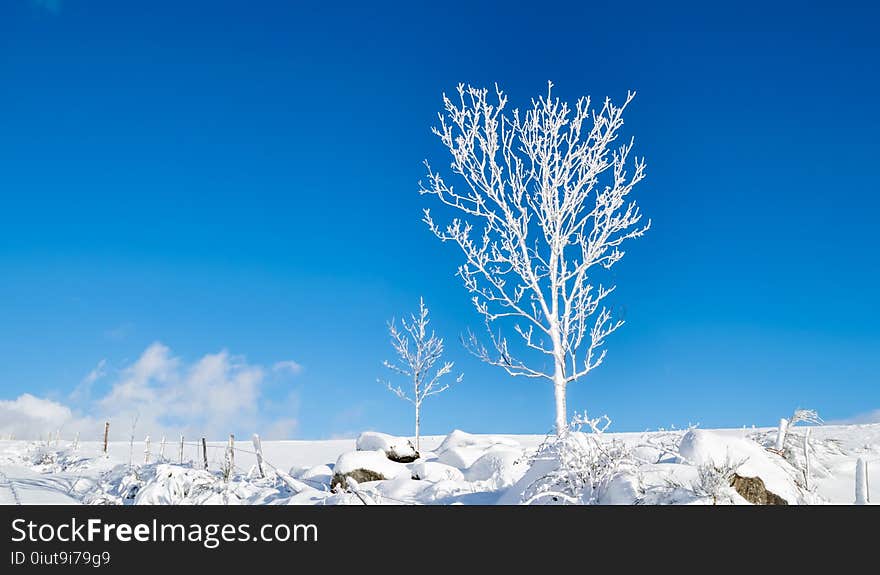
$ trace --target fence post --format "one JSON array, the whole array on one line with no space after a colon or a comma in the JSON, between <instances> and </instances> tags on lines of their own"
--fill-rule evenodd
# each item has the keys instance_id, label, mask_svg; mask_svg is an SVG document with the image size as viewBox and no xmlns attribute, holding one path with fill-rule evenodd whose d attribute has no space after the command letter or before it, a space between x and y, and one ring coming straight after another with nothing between
<instances>
[{"instance_id":1,"label":"fence post","mask_svg":"<svg viewBox=\"0 0 880 575\"><path fill-rule=\"evenodd\" d=\"M255 433L252 439L253 444L256 455L257 464L259 473L261 477L265 477L263 469L263 458L261 445L261 441L259 435Z\"/></svg>"},{"instance_id":2,"label":"fence post","mask_svg":"<svg viewBox=\"0 0 880 575\"><path fill-rule=\"evenodd\" d=\"M184 435L180 435L179 456L179 461L180 465L182 465L184 461Z\"/></svg>"},{"instance_id":3,"label":"fence post","mask_svg":"<svg viewBox=\"0 0 880 575\"><path fill-rule=\"evenodd\" d=\"M234 471L234 434L230 434L229 437L227 449L227 467L226 478L227 480L233 475Z\"/></svg>"},{"instance_id":4,"label":"fence post","mask_svg":"<svg viewBox=\"0 0 880 575\"><path fill-rule=\"evenodd\" d=\"M145 456L145 464L149 463L150 455L150 446L151 444L149 435L147 435L145 439L145 448L144 452Z\"/></svg>"},{"instance_id":5,"label":"fence post","mask_svg":"<svg viewBox=\"0 0 880 575\"><path fill-rule=\"evenodd\" d=\"M810 427L806 427L803 445L805 457L805 466L804 470L805 484L805 488L809 491L810 479L810 465L809 444L809 440L811 429Z\"/></svg>"},{"instance_id":6,"label":"fence post","mask_svg":"<svg viewBox=\"0 0 880 575\"><path fill-rule=\"evenodd\" d=\"M861 457L859 457L856 464L855 483L855 505L864 505L869 503L867 479L867 462Z\"/></svg>"},{"instance_id":7,"label":"fence post","mask_svg":"<svg viewBox=\"0 0 880 575\"><path fill-rule=\"evenodd\" d=\"M784 443L788 425L788 420L784 418L780 418L775 448L778 451L782 452L784 449Z\"/></svg>"},{"instance_id":8,"label":"fence post","mask_svg":"<svg viewBox=\"0 0 880 575\"><path fill-rule=\"evenodd\" d=\"M105 425L104 431L103 448L103 453L107 455L108 447L108 438L110 422L106 420Z\"/></svg>"},{"instance_id":9,"label":"fence post","mask_svg":"<svg viewBox=\"0 0 880 575\"><path fill-rule=\"evenodd\" d=\"M164 460L164 454L166 442L166 437L167 436L163 435L161 440L158 461L160 461Z\"/></svg>"},{"instance_id":10,"label":"fence post","mask_svg":"<svg viewBox=\"0 0 880 575\"><path fill-rule=\"evenodd\" d=\"M202 449L204 468L206 471L208 468L208 466L207 449L205 436L201 438Z\"/></svg>"},{"instance_id":11,"label":"fence post","mask_svg":"<svg viewBox=\"0 0 880 575\"><path fill-rule=\"evenodd\" d=\"M80 432L77 432L74 439L73 446L73 451L76 451L78 448L78 444Z\"/></svg>"}]
</instances>

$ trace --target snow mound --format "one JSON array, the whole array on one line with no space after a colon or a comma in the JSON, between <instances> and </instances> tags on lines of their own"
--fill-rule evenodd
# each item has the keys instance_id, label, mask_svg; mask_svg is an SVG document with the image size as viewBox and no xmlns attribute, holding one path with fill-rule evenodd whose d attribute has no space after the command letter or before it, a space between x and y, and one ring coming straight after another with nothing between
<instances>
[{"instance_id":1,"label":"snow mound","mask_svg":"<svg viewBox=\"0 0 880 575\"><path fill-rule=\"evenodd\" d=\"M464 473L466 479L471 482L492 480L495 488L511 485L517 481L525 472L526 466L522 461L522 450L504 445L494 445L475 461Z\"/></svg>"},{"instance_id":2,"label":"snow mound","mask_svg":"<svg viewBox=\"0 0 880 575\"><path fill-rule=\"evenodd\" d=\"M330 484L333 474L333 470L327 465L318 465L311 467L297 470L297 473L291 473L290 475L299 480L312 484Z\"/></svg>"},{"instance_id":3,"label":"snow mound","mask_svg":"<svg viewBox=\"0 0 880 575\"><path fill-rule=\"evenodd\" d=\"M389 459L403 463L408 463L417 459L419 455L412 444L408 439L377 432L363 432L358 438L356 444L357 451L371 451L382 450Z\"/></svg>"},{"instance_id":4,"label":"snow mound","mask_svg":"<svg viewBox=\"0 0 880 575\"><path fill-rule=\"evenodd\" d=\"M631 505L636 504L642 500L643 496L641 492L639 478L637 474L633 473L620 473L612 478L604 488L599 497L597 502L601 505Z\"/></svg>"},{"instance_id":5,"label":"snow mound","mask_svg":"<svg viewBox=\"0 0 880 575\"><path fill-rule=\"evenodd\" d=\"M414 479L424 480L433 482L446 481L464 481L464 475L461 470L455 467L434 461L419 460L413 464L411 471Z\"/></svg>"},{"instance_id":6,"label":"snow mound","mask_svg":"<svg viewBox=\"0 0 880 575\"><path fill-rule=\"evenodd\" d=\"M519 450L520 446L516 441L503 437L487 435L473 435L456 429L446 437L436 451L438 462L462 469L469 468L490 449L496 446L502 446Z\"/></svg>"},{"instance_id":7,"label":"snow mound","mask_svg":"<svg viewBox=\"0 0 880 575\"><path fill-rule=\"evenodd\" d=\"M790 504L798 504L803 498L795 479L801 473L783 458L768 451L757 443L746 438L719 434L704 430L692 429L683 436L679 445L679 455L685 462L695 466L712 465L719 468L733 466L737 475L746 478L761 478L767 490L780 497Z\"/></svg>"}]
</instances>

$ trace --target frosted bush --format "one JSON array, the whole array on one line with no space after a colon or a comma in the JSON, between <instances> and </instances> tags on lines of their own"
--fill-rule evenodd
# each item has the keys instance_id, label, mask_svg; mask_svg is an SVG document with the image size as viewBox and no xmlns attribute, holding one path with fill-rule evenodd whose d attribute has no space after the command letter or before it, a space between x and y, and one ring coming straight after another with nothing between
<instances>
[{"instance_id":1,"label":"frosted bush","mask_svg":"<svg viewBox=\"0 0 880 575\"><path fill-rule=\"evenodd\" d=\"M589 504L598 503L604 491L618 475L624 472L634 472L636 467L630 452L621 441L603 441L602 434L611 422L606 416L590 420L585 415L580 417L576 416L568 430L560 434L549 436L534 455L531 468L520 483L525 483L521 496L522 503L566 503ZM589 426L591 433L580 431L583 426Z\"/></svg>"}]
</instances>

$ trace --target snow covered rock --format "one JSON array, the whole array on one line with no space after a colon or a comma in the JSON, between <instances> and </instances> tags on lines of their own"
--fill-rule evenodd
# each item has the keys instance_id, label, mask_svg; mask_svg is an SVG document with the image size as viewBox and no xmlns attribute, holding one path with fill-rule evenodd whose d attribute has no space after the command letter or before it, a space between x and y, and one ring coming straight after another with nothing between
<instances>
[{"instance_id":1,"label":"snow covered rock","mask_svg":"<svg viewBox=\"0 0 880 575\"><path fill-rule=\"evenodd\" d=\"M783 458L768 451L757 443L746 438L712 432L704 430L692 429L683 436L679 445L679 454L685 462L695 466L712 465L718 468L731 468L735 475L732 481L734 487L740 495L754 503L766 504L771 501L783 501L789 504L797 504L801 499L801 492L795 481L800 472ZM745 481L754 478L761 479L761 485L756 481Z\"/></svg>"},{"instance_id":2,"label":"snow covered rock","mask_svg":"<svg viewBox=\"0 0 880 575\"><path fill-rule=\"evenodd\" d=\"M522 461L522 450L504 445L498 444L493 446L469 466L464 475L467 480L472 482L492 480L495 488L511 485L521 477L526 470L526 466Z\"/></svg>"},{"instance_id":3,"label":"snow covered rock","mask_svg":"<svg viewBox=\"0 0 880 575\"><path fill-rule=\"evenodd\" d=\"M356 449L359 451L369 451L382 450L388 459L401 463L409 463L414 461L419 458L419 454L408 439L377 432L364 432L357 438Z\"/></svg>"},{"instance_id":4,"label":"snow covered rock","mask_svg":"<svg viewBox=\"0 0 880 575\"><path fill-rule=\"evenodd\" d=\"M307 468L293 470L292 468L290 475L295 478L313 485L318 484L328 484L331 482L333 474L333 470L327 465L322 464Z\"/></svg>"},{"instance_id":5,"label":"snow covered rock","mask_svg":"<svg viewBox=\"0 0 880 575\"><path fill-rule=\"evenodd\" d=\"M411 471L413 479L424 480L436 482L449 480L454 481L464 481L464 474L456 467L433 461L419 460L413 464Z\"/></svg>"},{"instance_id":6,"label":"snow covered rock","mask_svg":"<svg viewBox=\"0 0 880 575\"><path fill-rule=\"evenodd\" d=\"M610 482L603 489L598 499L599 505L630 505L637 504L641 499L639 480L638 476L633 473L620 473L612 478Z\"/></svg>"},{"instance_id":7,"label":"snow covered rock","mask_svg":"<svg viewBox=\"0 0 880 575\"><path fill-rule=\"evenodd\" d=\"M358 451L343 453L338 459L334 467L334 474L331 481L331 487L338 485L346 486L346 477L350 477L359 483L392 479L403 473L410 474L409 468L405 465L388 459L384 450L379 449L372 451Z\"/></svg>"},{"instance_id":8,"label":"snow covered rock","mask_svg":"<svg viewBox=\"0 0 880 575\"><path fill-rule=\"evenodd\" d=\"M505 446L510 448L521 449L516 441L506 438L488 435L473 435L456 429L446 437L436 451L438 462L462 469L468 468L494 446Z\"/></svg>"}]
</instances>

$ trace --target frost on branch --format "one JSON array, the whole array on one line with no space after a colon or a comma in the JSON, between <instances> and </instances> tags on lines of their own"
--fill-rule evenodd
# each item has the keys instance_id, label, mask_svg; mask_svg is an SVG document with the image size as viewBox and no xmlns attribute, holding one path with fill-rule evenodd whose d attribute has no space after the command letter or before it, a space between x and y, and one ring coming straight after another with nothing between
<instances>
[{"instance_id":1,"label":"frost on branch","mask_svg":"<svg viewBox=\"0 0 880 575\"><path fill-rule=\"evenodd\" d=\"M614 317L604 302L616 287L597 281L596 271L609 269L624 256L623 242L642 235L648 228L636 203L626 198L644 176L644 159L629 160L634 141L616 143L624 110L635 95L630 92L622 105L615 105L607 98L599 109L591 109L589 98L580 98L573 108L551 95L552 83L546 94L532 101L531 107L522 113L517 109L507 113L507 96L496 86L491 102L489 91L459 84L457 100L444 95L444 112L439 115L439 125L432 129L452 155L451 170L464 184L454 187L427 163L427 183L420 183L420 193L435 196L440 202L460 213L446 225L437 224L430 210L424 210L424 220L438 239L458 245L466 261L457 271L486 325L491 347L483 346L472 333L464 342L482 361L504 368L510 375L552 380L556 399L556 429L560 434L566 425L565 387L600 365L605 357L604 340L624 323ZM503 319L516 334L524 355L515 356L502 329L494 330L492 325Z\"/></svg>"},{"instance_id":2,"label":"frost on branch","mask_svg":"<svg viewBox=\"0 0 880 575\"><path fill-rule=\"evenodd\" d=\"M443 340L437 337L433 331L428 331L429 321L429 310L421 297L418 314L412 314L409 320L403 319L399 329L393 319L389 324L389 331L392 345L398 357L395 362L384 361L383 365L390 370L408 379L409 383L407 390L380 379L379 381L400 398L414 405L416 453L420 448L420 425L422 404L426 398L442 393L450 387L451 383L441 383L441 379L452 371L455 363L447 361L434 371L434 366L441 360L444 350ZM461 373L453 382L460 383L464 377Z\"/></svg>"}]
</instances>

